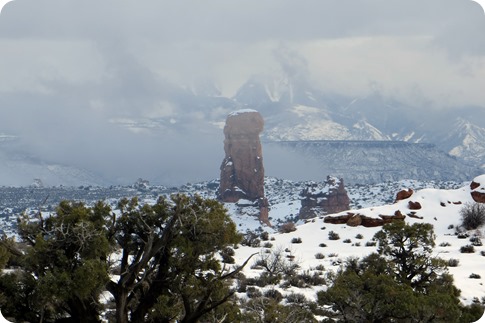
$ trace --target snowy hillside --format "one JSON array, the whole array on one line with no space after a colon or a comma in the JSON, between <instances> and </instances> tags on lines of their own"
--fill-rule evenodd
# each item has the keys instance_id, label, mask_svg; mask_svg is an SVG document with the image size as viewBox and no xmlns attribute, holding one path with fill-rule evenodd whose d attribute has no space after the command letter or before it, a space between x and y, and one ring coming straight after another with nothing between
<instances>
[{"instance_id":1,"label":"snowy hillside","mask_svg":"<svg viewBox=\"0 0 485 323\"><path fill-rule=\"evenodd\" d=\"M435 256L448 260L455 259L459 266L448 268L454 278L456 286L461 290L461 300L468 305L475 300L483 301L485 297L485 288L483 284L485 279L485 247L469 241L481 237L485 234L484 228L466 232L460 226L460 210L464 204L472 202L469 184L457 189L447 189L427 188L419 190L412 185L416 182L402 182L401 185L409 183L409 188L416 190L410 198L386 205L367 207L352 211L367 216L377 218L381 215L391 215L398 210L407 215L415 211L415 217L406 216L407 223L431 223L434 227L436 238ZM362 257L377 250L372 238L381 227L368 228L324 223L325 217L297 224L296 231L289 233L278 233L270 228L263 228L270 233L268 241L262 241L258 247L240 246L236 251L236 262L241 263L253 253L265 253L269 250L286 250L285 255L290 255L292 260L299 265L299 273L307 272L311 275L322 275L330 271L336 272L348 257ZM274 204L269 214L274 223L297 211L299 205L295 200ZM274 286L265 286L262 291L276 287L284 296L295 292L303 293L308 300L315 300L317 290L321 290L324 286L302 288ZM239 224L239 228L260 226L256 221L233 213L232 215ZM250 265L243 270L246 277L255 277L261 275L261 269ZM460 247L475 244L473 253L460 253ZM410 211L408 201L420 202L422 209ZM340 236L339 240L330 240L328 234L332 231ZM485 174L474 179L485 187ZM234 208L229 207L230 212L235 212Z\"/></svg>"}]
</instances>

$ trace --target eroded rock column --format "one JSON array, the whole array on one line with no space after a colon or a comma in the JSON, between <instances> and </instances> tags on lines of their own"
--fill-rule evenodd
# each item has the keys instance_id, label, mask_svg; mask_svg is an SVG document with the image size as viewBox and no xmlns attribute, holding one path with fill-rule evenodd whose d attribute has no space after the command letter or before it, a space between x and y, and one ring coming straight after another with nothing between
<instances>
[{"instance_id":1,"label":"eroded rock column","mask_svg":"<svg viewBox=\"0 0 485 323\"><path fill-rule=\"evenodd\" d=\"M254 110L244 109L232 113L227 117L224 132L225 137L224 144L225 157L220 168L221 172L219 192L219 198L224 202L237 202L243 199L251 202L258 206L260 210L260 220L265 223L269 224L268 217L268 204L267 200L264 196L264 170L263 163L262 148L259 136L263 129L264 125L264 121L260 113Z\"/></svg>"}]
</instances>

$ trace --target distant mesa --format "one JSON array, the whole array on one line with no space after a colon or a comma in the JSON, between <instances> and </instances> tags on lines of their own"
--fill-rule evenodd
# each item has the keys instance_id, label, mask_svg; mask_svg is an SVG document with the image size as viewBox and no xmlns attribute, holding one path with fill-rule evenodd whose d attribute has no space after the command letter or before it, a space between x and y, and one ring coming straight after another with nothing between
<instances>
[{"instance_id":1,"label":"distant mesa","mask_svg":"<svg viewBox=\"0 0 485 323\"><path fill-rule=\"evenodd\" d=\"M302 206L299 213L299 219L305 219L312 218L321 215L337 213L347 210L349 210L350 200L344 186L343 179L339 179L335 177L328 176L325 182L319 183L311 183L300 193Z\"/></svg>"},{"instance_id":2,"label":"distant mesa","mask_svg":"<svg viewBox=\"0 0 485 323\"><path fill-rule=\"evenodd\" d=\"M262 149L260 138L260 134L264 126L264 121L261 115L258 111L249 109L242 109L234 112L228 115L224 129L224 145L225 157L221 165L220 185L218 194L221 201L234 203L244 199L259 207L259 217L260 221L269 225L268 212L269 205L264 193L264 173Z\"/></svg>"}]
</instances>

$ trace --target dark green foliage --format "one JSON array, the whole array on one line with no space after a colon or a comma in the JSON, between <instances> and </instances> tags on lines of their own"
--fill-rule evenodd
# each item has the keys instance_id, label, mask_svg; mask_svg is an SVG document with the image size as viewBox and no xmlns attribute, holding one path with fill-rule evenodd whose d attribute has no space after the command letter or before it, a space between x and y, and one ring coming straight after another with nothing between
<instances>
[{"instance_id":1,"label":"dark green foliage","mask_svg":"<svg viewBox=\"0 0 485 323\"><path fill-rule=\"evenodd\" d=\"M223 319L224 313L218 308L231 300L233 293L229 281L237 275L245 264L228 269L218 261L219 255L228 262L233 261L234 251L230 247L240 242L241 238L223 206L218 201L177 195L168 200L161 198L153 205L139 205L137 198L120 200L118 213L114 214L108 206L100 202L90 209L81 203L61 202L54 215L44 219L40 213L35 221L24 217L19 220L19 234L27 246L25 255L13 252L21 268L12 274L0 276L0 304L4 315L14 317L18 320L52 322L61 318L68 318L72 322L99 322L101 306L98 301L100 293L107 289L113 296L117 307L110 315L113 321L120 323L128 322L128 317L133 322L195 322L203 318ZM226 309L231 318L238 319L239 311ZM109 260L113 250L120 254L120 261ZM119 275L116 281L109 279L112 270ZM0 261L2 253L5 243L0 243Z\"/></svg>"},{"instance_id":2,"label":"dark green foliage","mask_svg":"<svg viewBox=\"0 0 485 323\"><path fill-rule=\"evenodd\" d=\"M286 305L280 304L278 300L271 297L256 297L242 303L243 319L241 322L248 323L270 323L277 322L300 323L315 323L317 322L309 306L305 304L294 303Z\"/></svg>"},{"instance_id":3,"label":"dark green foliage","mask_svg":"<svg viewBox=\"0 0 485 323\"><path fill-rule=\"evenodd\" d=\"M408 225L403 222L395 222L386 226L374 236L379 244L378 250L379 254L374 253L360 260L355 258L348 259L344 268L334 277L332 286L326 291L318 292L318 304L323 305L331 305L331 311L326 311L326 315L346 322L463 322L464 317L478 319L480 311L475 308L463 307L459 300L459 291L454 287L452 277L447 273L446 262L440 259L433 258L431 254L434 243L434 234L431 224L418 224Z\"/></svg>"},{"instance_id":4,"label":"dark green foliage","mask_svg":"<svg viewBox=\"0 0 485 323\"><path fill-rule=\"evenodd\" d=\"M136 199L120 201L121 216L117 220L115 228L115 238L122 251L121 268L121 276L117 282L110 282L107 287L115 297L117 308L117 322L127 322L130 315L132 321L146 321L148 316L150 321L166 321L177 320L181 322L194 322L229 300L234 292L227 284L228 279L233 277L242 269L241 265L232 271L224 270L216 258L218 251L242 241L234 226L221 203L214 200L206 200L199 197L190 198L182 195L175 195L170 202L161 198L154 206L140 205Z\"/></svg>"},{"instance_id":5,"label":"dark green foliage","mask_svg":"<svg viewBox=\"0 0 485 323\"><path fill-rule=\"evenodd\" d=\"M296 238L292 238L291 243L297 244L302 243L302 239L299 237L294 237Z\"/></svg>"},{"instance_id":6,"label":"dark green foliage","mask_svg":"<svg viewBox=\"0 0 485 323\"><path fill-rule=\"evenodd\" d=\"M435 237L432 225L427 223L416 223L410 226L404 222L398 221L384 226L382 230L376 233L375 238L378 243L378 253L390 261L392 261L392 269L393 273L399 282L408 284L415 289L425 288L429 281L434 279L444 272L446 264L442 259L432 257L432 249L435 245L434 241Z\"/></svg>"},{"instance_id":7,"label":"dark green foliage","mask_svg":"<svg viewBox=\"0 0 485 323\"><path fill-rule=\"evenodd\" d=\"M99 314L101 307L98 301L99 295L109 279L108 272L107 256L112 250L107 232L105 220L110 212L110 208L100 202L92 208L87 208L81 203L73 203L64 201L57 207L56 214L45 219L39 213L36 221L30 221L26 216L19 218L19 236L28 245L25 255L16 255L21 269L7 277L12 280L9 285L5 283L6 277L2 277L3 289L5 294L10 294L9 301L13 306L2 310L4 315L34 321L50 322L62 317L69 316L73 322L79 322L83 319L93 322L99 321Z\"/></svg>"}]
</instances>

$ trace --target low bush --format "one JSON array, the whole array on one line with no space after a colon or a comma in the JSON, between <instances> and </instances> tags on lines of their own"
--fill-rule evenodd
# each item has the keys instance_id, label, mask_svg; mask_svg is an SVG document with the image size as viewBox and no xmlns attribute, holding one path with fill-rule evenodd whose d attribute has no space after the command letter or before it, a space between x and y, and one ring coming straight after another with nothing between
<instances>
[{"instance_id":1,"label":"low bush","mask_svg":"<svg viewBox=\"0 0 485 323\"><path fill-rule=\"evenodd\" d=\"M306 298L303 294L299 293L292 293L286 296L286 301L289 303L303 304L306 302Z\"/></svg>"},{"instance_id":2,"label":"low bush","mask_svg":"<svg viewBox=\"0 0 485 323\"><path fill-rule=\"evenodd\" d=\"M472 245L465 245L460 248L460 252L463 253L474 253L475 251L474 246Z\"/></svg>"},{"instance_id":3,"label":"low bush","mask_svg":"<svg viewBox=\"0 0 485 323\"><path fill-rule=\"evenodd\" d=\"M246 294L248 298L257 298L262 296L262 295L261 291L257 288L253 286L250 286L246 288Z\"/></svg>"},{"instance_id":4,"label":"low bush","mask_svg":"<svg viewBox=\"0 0 485 323\"><path fill-rule=\"evenodd\" d=\"M316 253L315 256L316 259L324 259L325 257L326 256L322 253Z\"/></svg>"},{"instance_id":5,"label":"low bush","mask_svg":"<svg viewBox=\"0 0 485 323\"><path fill-rule=\"evenodd\" d=\"M330 231L328 234L328 239L331 240L339 240L340 238L339 234L333 231Z\"/></svg>"},{"instance_id":6,"label":"low bush","mask_svg":"<svg viewBox=\"0 0 485 323\"><path fill-rule=\"evenodd\" d=\"M275 301L279 303L283 298L283 295L277 290L273 288L264 292L264 296L268 298L274 299Z\"/></svg>"},{"instance_id":7,"label":"low bush","mask_svg":"<svg viewBox=\"0 0 485 323\"><path fill-rule=\"evenodd\" d=\"M447 263L448 267L457 267L459 264L459 259L452 258L448 260Z\"/></svg>"},{"instance_id":8,"label":"low bush","mask_svg":"<svg viewBox=\"0 0 485 323\"><path fill-rule=\"evenodd\" d=\"M461 218L463 227L468 230L475 229L485 224L485 204L479 203L466 203L460 211Z\"/></svg>"},{"instance_id":9,"label":"low bush","mask_svg":"<svg viewBox=\"0 0 485 323\"><path fill-rule=\"evenodd\" d=\"M474 236L469 239L469 240L472 244L474 246L481 246L483 245L480 238L478 236Z\"/></svg>"},{"instance_id":10,"label":"low bush","mask_svg":"<svg viewBox=\"0 0 485 323\"><path fill-rule=\"evenodd\" d=\"M469 278L474 279L479 279L482 277L478 274L473 273L471 274L470 274Z\"/></svg>"},{"instance_id":11,"label":"low bush","mask_svg":"<svg viewBox=\"0 0 485 323\"><path fill-rule=\"evenodd\" d=\"M367 247L372 247L376 246L377 242L376 244L376 241L367 241L365 245Z\"/></svg>"},{"instance_id":12,"label":"low bush","mask_svg":"<svg viewBox=\"0 0 485 323\"><path fill-rule=\"evenodd\" d=\"M299 237L297 238L293 238L291 241L291 243L297 244L302 243L302 239Z\"/></svg>"}]
</instances>

